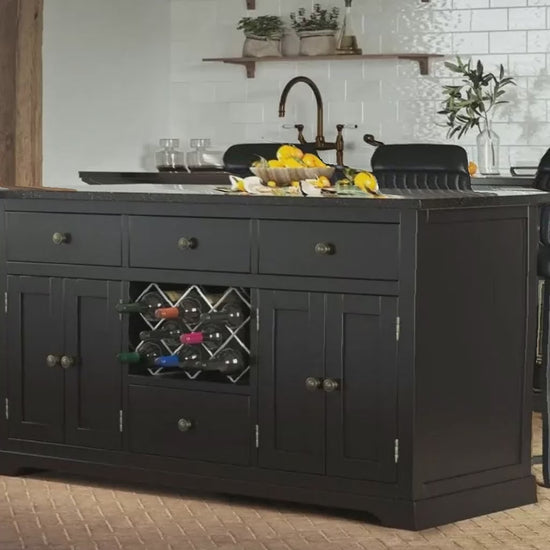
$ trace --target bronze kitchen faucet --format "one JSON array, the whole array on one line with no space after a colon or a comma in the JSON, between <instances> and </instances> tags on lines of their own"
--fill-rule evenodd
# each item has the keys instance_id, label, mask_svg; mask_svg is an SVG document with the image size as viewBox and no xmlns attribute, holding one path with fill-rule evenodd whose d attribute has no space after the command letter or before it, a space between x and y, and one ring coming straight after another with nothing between
<instances>
[{"instance_id":1,"label":"bronze kitchen faucet","mask_svg":"<svg viewBox=\"0 0 550 550\"><path fill-rule=\"evenodd\" d=\"M285 107L288 94L292 87L297 83L302 82L310 87L314 94L317 106L317 131L314 144L317 150L336 150L336 161L337 165L343 165L343 161L344 141L342 132L344 128L344 124L336 124L337 136L335 142L325 142L323 126L323 103L320 91L316 84L310 78L303 76L297 76L288 82L282 92L279 104L279 117L285 117ZM304 124L296 124L295 127L298 131L298 139L301 144L308 143L303 134Z\"/></svg>"}]
</instances>

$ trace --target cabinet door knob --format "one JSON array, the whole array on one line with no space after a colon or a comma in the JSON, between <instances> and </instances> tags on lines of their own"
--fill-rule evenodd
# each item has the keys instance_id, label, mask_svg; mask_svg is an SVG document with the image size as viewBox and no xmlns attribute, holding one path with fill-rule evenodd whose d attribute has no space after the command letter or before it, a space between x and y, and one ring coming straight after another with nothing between
<instances>
[{"instance_id":1,"label":"cabinet door knob","mask_svg":"<svg viewBox=\"0 0 550 550\"><path fill-rule=\"evenodd\" d=\"M317 390L321 388L322 386L322 381L320 378L312 377L308 377L305 381L305 386L307 390L312 392Z\"/></svg>"},{"instance_id":2,"label":"cabinet door knob","mask_svg":"<svg viewBox=\"0 0 550 550\"><path fill-rule=\"evenodd\" d=\"M339 389L339 383L338 381L333 379L328 378L323 381L322 385L325 392L333 392Z\"/></svg>"},{"instance_id":3,"label":"cabinet door knob","mask_svg":"<svg viewBox=\"0 0 550 550\"><path fill-rule=\"evenodd\" d=\"M178 241L177 245L180 250L194 249L198 246L198 242L196 238L192 237L188 238L184 237L181 237Z\"/></svg>"},{"instance_id":4,"label":"cabinet door knob","mask_svg":"<svg viewBox=\"0 0 550 550\"><path fill-rule=\"evenodd\" d=\"M317 243L315 246L315 253L321 255L331 255L335 254L336 250L334 245L330 243Z\"/></svg>"},{"instance_id":5,"label":"cabinet door knob","mask_svg":"<svg viewBox=\"0 0 550 550\"><path fill-rule=\"evenodd\" d=\"M59 365L61 360L61 356L56 354L49 354L46 358L46 365L51 368L55 367Z\"/></svg>"},{"instance_id":6,"label":"cabinet door knob","mask_svg":"<svg viewBox=\"0 0 550 550\"><path fill-rule=\"evenodd\" d=\"M52 240L54 244L59 245L70 242L70 234L68 233L55 232L52 236Z\"/></svg>"},{"instance_id":7,"label":"cabinet door knob","mask_svg":"<svg viewBox=\"0 0 550 550\"><path fill-rule=\"evenodd\" d=\"M73 367L76 363L76 359L74 357L65 355L61 357L61 359L60 363L63 368L66 369Z\"/></svg>"},{"instance_id":8,"label":"cabinet door knob","mask_svg":"<svg viewBox=\"0 0 550 550\"><path fill-rule=\"evenodd\" d=\"M191 420L183 418L179 419L177 424L178 428L178 430L182 432L186 432L190 430L193 426L193 424Z\"/></svg>"}]
</instances>

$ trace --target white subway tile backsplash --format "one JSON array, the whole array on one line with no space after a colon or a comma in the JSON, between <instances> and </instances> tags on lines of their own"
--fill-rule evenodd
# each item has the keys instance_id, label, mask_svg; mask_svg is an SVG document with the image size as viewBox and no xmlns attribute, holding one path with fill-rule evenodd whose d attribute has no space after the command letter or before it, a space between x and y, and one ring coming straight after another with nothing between
<instances>
[{"instance_id":1,"label":"white subway tile backsplash","mask_svg":"<svg viewBox=\"0 0 550 550\"><path fill-rule=\"evenodd\" d=\"M453 40L453 52L463 55L464 54L484 54L489 53L489 34L486 32L470 32L468 33L455 33L451 35Z\"/></svg>"},{"instance_id":2,"label":"white subway tile backsplash","mask_svg":"<svg viewBox=\"0 0 550 550\"><path fill-rule=\"evenodd\" d=\"M529 8L517 8L508 10L509 12L509 30L522 29L546 29L546 8L538 7L531 7Z\"/></svg>"},{"instance_id":3,"label":"white subway tile backsplash","mask_svg":"<svg viewBox=\"0 0 550 550\"><path fill-rule=\"evenodd\" d=\"M490 53L513 53L517 52L519 53L527 51L527 33L524 31L510 31L506 32L491 32L489 36L490 44Z\"/></svg>"},{"instance_id":4,"label":"white subway tile backsplash","mask_svg":"<svg viewBox=\"0 0 550 550\"><path fill-rule=\"evenodd\" d=\"M546 52L550 51L550 30L534 30L528 32L528 52Z\"/></svg>"},{"instance_id":5,"label":"white subway tile backsplash","mask_svg":"<svg viewBox=\"0 0 550 550\"><path fill-rule=\"evenodd\" d=\"M171 110L173 135L191 135L206 127L221 145L244 140L295 141L295 129L282 129L283 124L304 123L307 138L314 138L316 121L314 96L306 85L297 85L288 96L286 118L278 118L278 103L282 87L294 76L303 75L312 79L319 85L324 102L326 140L334 140L336 123L356 123L359 129L345 131L345 159L350 164L368 168L373 149L362 141L364 133L372 133L385 142L425 141L447 141L444 117L435 114L441 108L442 84L461 82L443 64L455 57L481 59L487 70L496 71L501 63L518 84L506 94L511 104L500 106L495 116L495 129L502 139L501 163L507 165L523 151L535 151L538 156L550 142L550 77L547 73L550 54L550 0L432 0L428 5L411 0L371 0L353 3L354 25L359 44L365 53L383 53L428 52L446 54L446 59L432 60L430 76L419 76L418 65L411 61L385 60L353 60L256 63L256 79L247 79L244 67L219 63L202 63L202 57L239 56L244 36L235 27L242 16L281 15L288 21L288 14L302 6L310 9L314 0L257 0L257 11L246 12L244 0L172 0L172 33ZM462 139L450 141L465 147L474 156L476 131L472 131ZM334 152L324 152L323 158L333 161ZM338 4L335 0L321 0L323 6Z\"/></svg>"},{"instance_id":6,"label":"white subway tile backsplash","mask_svg":"<svg viewBox=\"0 0 550 550\"><path fill-rule=\"evenodd\" d=\"M497 9L493 8L491 9L486 9L472 10L471 15L471 31L477 31L504 30L508 30L508 9Z\"/></svg>"}]
</instances>

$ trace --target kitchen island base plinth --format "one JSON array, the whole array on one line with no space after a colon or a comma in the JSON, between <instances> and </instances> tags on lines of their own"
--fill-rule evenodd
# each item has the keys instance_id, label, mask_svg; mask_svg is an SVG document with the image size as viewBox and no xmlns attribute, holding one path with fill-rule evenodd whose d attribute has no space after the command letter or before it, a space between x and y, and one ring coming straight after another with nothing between
<instances>
[{"instance_id":1,"label":"kitchen island base plinth","mask_svg":"<svg viewBox=\"0 0 550 550\"><path fill-rule=\"evenodd\" d=\"M102 479L122 483L141 484L148 486L164 487L168 490L204 491L213 494L250 497L280 502L285 501L342 511L348 514L351 509L359 514L354 518L369 523L378 523L382 526L416 531L537 502L535 477L530 476L422 500L414 501L300 487L280 484L271 479L270 472L265 472L265 481L205 476L135 467L61 459L56 457L0 452L0 474L14 476L47 471L58 472L87 477L92 484L94 479Z\"/></svg>"}]
</instances>

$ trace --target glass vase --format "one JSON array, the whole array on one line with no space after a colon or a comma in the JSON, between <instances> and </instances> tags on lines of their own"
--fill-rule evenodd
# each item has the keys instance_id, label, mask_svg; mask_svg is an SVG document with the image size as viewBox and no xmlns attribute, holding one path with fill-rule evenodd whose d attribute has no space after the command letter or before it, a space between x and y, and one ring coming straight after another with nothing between
<instances>
[{"instance_id":1,"label":"glass vase","mask_svg":"<svg viewBox=\"0 0 550 550\"><path fill-rule=\"evenodd\" d=\"M492 128L491 124L488 120L484 125L483 130L478 134L477 138L478 168L481 175L494 175L499 174L499 151L500 139L499 137Z\"/></svg>"}]
</instances>

